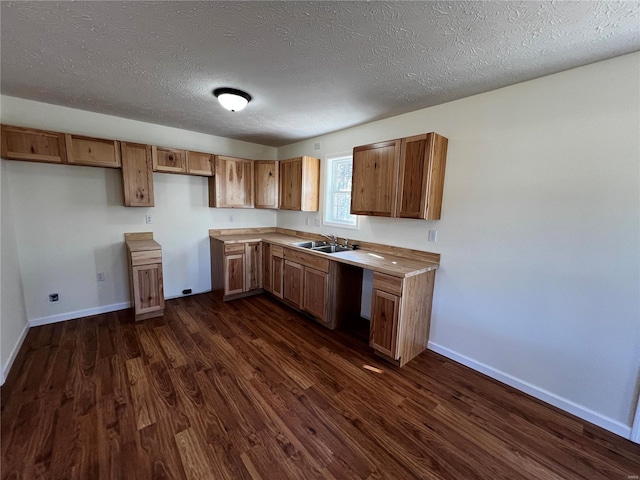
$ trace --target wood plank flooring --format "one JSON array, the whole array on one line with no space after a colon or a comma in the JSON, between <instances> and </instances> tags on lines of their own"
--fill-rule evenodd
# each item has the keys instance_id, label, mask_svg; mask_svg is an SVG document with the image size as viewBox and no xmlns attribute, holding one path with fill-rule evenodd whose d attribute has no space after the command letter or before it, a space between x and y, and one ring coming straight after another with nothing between
<instances>
[{"instance_id":1,"label":"wood plank flooring","mask_svg":"<svg viewBox=\"0 0 640 480\"><path fill-rule=\"evenodd\" d=\"M31 329L1 393L1 470L3 479L394 479L631 479L640 476L640 447L431 352L425 352L400 370L374 356L363 339L343 331L328 331L264 295L223 304L207 294L167 301L165 316L134 324L130 309Z\"/></svg>"}]
</instances>

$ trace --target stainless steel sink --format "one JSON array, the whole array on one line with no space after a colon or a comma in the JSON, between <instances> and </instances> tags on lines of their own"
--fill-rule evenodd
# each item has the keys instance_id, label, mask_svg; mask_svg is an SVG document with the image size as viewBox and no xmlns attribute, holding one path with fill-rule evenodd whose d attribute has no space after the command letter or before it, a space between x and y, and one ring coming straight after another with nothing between
<instances>
[{"instance_id":1,"label":"stainless steel sink","mask_svg":"<svg viewBox=\"0 0 640 480\"><path fill-rule=\"evenodd\" d=\"M323 241L306 241L302 242L293 242L292 245L304 248L312 249L320 247L329 246L330 246L327 242Z\"/></svg>"},{"instance_id":2,"label":"stainless steel sink","mask_svg":"<svg viewBox=\"0 0 640 480\"><path fill-rule=\"evenodd\" d=\"M341 245L324 245L326 246L322 246L311 248L312 251L315 251L325 253L335 253L352 250L352 248L340 246Z\"/></svg>"}]
</instances>

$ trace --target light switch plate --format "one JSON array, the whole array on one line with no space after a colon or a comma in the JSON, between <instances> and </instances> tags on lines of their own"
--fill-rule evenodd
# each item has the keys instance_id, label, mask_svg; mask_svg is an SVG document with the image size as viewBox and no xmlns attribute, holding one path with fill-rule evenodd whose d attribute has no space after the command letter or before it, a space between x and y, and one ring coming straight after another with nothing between
<instances>
[{"instance_id":1,"label":"light switch plate","mask_svg":"<svg viewBox=\"0 0 640 480\"><path fill-rule=\"evenodd\" d=\"M152 224L153 222L153 218L151 214L146 214L145 217L145 223L148 224Z\"/></svg>"},{"instance_id":2,"label":"light switch plate","mask_svg":"<svg viewBox=\"0 0 640 480\"><path fill-rule=\"evenodd\" d=\"M437 241L437 230L429 230L428 237L428 241L434 243Z\"/></svg>"}]
</instances>

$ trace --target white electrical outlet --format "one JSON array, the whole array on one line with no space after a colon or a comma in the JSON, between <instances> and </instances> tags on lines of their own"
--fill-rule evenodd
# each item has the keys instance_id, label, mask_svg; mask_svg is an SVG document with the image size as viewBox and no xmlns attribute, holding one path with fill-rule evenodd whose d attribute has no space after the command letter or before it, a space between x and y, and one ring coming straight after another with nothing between
<instances>
[{"instance_id":1,"label":"white electrical outlet","mask_svg":"<svg viewBox=\"0 0 640 480\"><path fill-rule=\"evenodd\" d=\"M308 217L305 218L305 223L307 226L310 225L310 218Z\"/></svg>"},{"instance_id":2,"label":"white electrical outlet","mask_svg":"<svg viewBox=\"0 0 640 480\"><path fill-rule=\"evenodd\" d=\"M97 275L97 280L98 282L102 282L105 281L105 273L103 272L98 272Z\"/></svg>"},{"instance_id":3,"label":"white electrical outlet","mask_svg":"<svg viewBox=\"0 0 640 480\"><path fill-rule=\"evenodd\" d=\"M234 218L233 215L229 215L228 219L230 221L228 222L233 222Z\"/></svg>"},{"instance_id":4,"label":"white electrical outlet","mask_svg":"<svg viewBox=\"0 0 640 480\"><path fill-rule=\"evenodd\" d=\"M146 216L145 214L145 223L148 224L152 224L153 222L153 218L151 214L147 214Z\"/></svg>"},{"instance_id":5,"label":"white electrical outlet","mask_svg":"<svg viewBox=\"0 0 640 480\"><path fill-rule=\"evenodd\" d=\"M318 218L316 218L314 222L315 226L316 227L320 227L321 225L321 220Z\"/></svg>"},{"instance_id":6,"label":"white electrical outlet","mask_svg":"<svg viewBox=\"0 0 640 480\"><path fill-rule=\"evenodd\" d=\"M314 148L315 150L319 150L321 147L321 146L320 142L315 142L314 144Z\"/></svg>"},{"instance_id":7,"label":"white electrical outlet","mask_svg":"<svg viewBox=\"0 0 640 480\"><path fill-rule=\"evenodd\" d=\"M435 243L437 240L437 230L429 230L428 237L428 242L430 242Z\"/></svg>"}]
</instances>

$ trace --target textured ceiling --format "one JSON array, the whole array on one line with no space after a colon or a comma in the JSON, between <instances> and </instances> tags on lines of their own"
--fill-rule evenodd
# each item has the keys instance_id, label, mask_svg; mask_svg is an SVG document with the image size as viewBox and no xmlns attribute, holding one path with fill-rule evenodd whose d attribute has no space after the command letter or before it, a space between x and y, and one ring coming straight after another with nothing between
<instances>
[{"instance_id":1,"label":"textured ceiling","mask_svg":"<svg viewBox=\"0 0 640 480\"><path fill-rule=\"evenodd\" d=\"M1 90L4 94L264 144L278 146L325 133L457 99L640 49L640 2L569 1L519 2L148 2L1 2ZM210 92L225 85L246 90L255 98L243 112L233 113L222 110Z\"/></svg>"}]
</instances>

